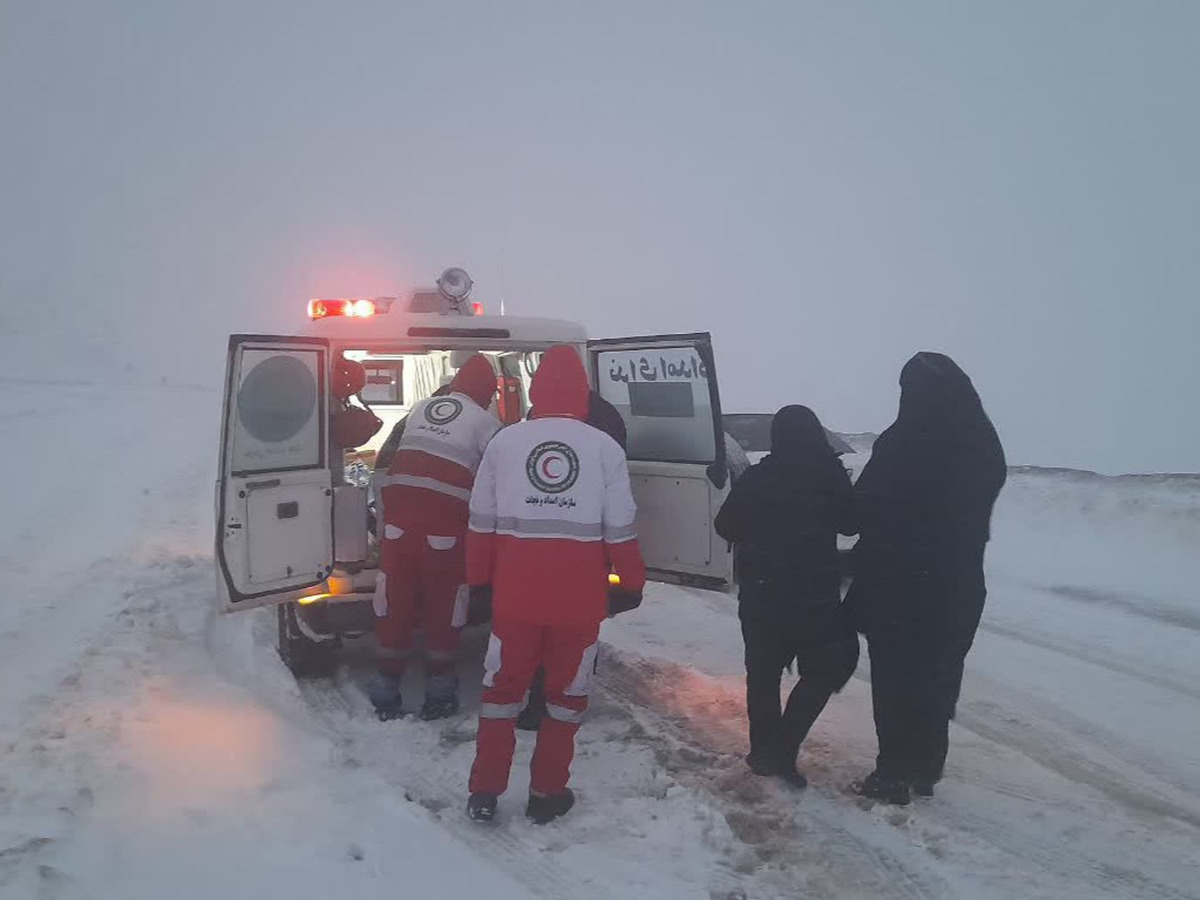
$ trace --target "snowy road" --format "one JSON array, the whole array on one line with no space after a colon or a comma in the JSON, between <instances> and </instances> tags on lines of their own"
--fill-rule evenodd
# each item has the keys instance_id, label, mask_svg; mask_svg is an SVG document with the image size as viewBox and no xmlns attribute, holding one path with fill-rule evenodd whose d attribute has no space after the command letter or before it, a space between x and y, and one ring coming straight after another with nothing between
<instances>
[{"instance_id":1,"label":"snowy road","mask_svg":"<svg viewBox=\"0 0 1200 900\"><path fill-rule=\"evenodd\" d=\"M518 815L529 743L523 737L501 827L471 828L461 813L474 728L470 713L437 727L411 721L379 725L360 693L367 648L350 647L335 679L298 685L274 656L270 615L212 616L211 507L218 397L199 389L6 383L0 406L0 449L11 477L0 541L7 590L0 628L0 898L288 896L292 898L438 896L541 897L890 897L1199 898L1200 890L1200 561L1200 482L1097 479L1038 471L1016 475L998 510L988 611L968 672L947 778L936 799L901 811L861 808L843 787L869 768L874 748L865 667L819 723L803 761L813 784L800 798L744 773L739 638L732 598L658 586L641 609L606 625L600 691L582 735L575 779L583 799L577 813L553 828L533 829Z\"/></svg>"}]
</instances>

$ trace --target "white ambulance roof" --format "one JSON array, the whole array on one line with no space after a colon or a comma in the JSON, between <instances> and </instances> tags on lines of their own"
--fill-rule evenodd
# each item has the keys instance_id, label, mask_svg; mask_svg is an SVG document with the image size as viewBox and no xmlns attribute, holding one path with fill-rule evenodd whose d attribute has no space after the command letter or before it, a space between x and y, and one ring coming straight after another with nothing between
<instances>
[{"instance_id":1,"label":"white ambulance roof","mask_svg":"<svg viewBox=\"0 0 1200 900\"><path fill-rule=\"evenodd\" d=\"M378 314L368 318L346 317L330 317L310 322L303 333L308 336L330 338L336 345L367 348L380 344L443 348L465 347L506 348L520 349L530 345L538 347L562 343L584 343L587 339L586 331L581 324L564 320L511 316L472 316L393 312Z\"/></svg>"}]
</instances>

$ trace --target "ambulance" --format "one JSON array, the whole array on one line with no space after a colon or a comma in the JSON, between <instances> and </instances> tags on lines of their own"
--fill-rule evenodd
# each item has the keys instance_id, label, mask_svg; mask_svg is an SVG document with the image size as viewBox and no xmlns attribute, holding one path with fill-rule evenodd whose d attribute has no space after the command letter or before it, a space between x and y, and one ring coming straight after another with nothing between
<instances>
[{"instance_id":1,"label":"ambulance","mask_svg":"<svg viewBox=\"0 0 1200 900\"><path fill-rule=\"evenodd\" d=\"M521 421L529 412L529 386L545 350L560 343L574 346L584 360L593 388L619 410L628 428L628 457L642 549L652 578L718 589L728 587L733 569L729 547L713 531L713 520L729 489L717 375L709 333L590 340L584 326L571 321L487 314L482 304L471 301L472 280L463 269L449 269L431 286L400 297L316 299L307 302L307 326L290 335L234 334L229 339L216 496L215 554L219 609L224 612L276 606L280 656L297 675L325 672L343 638L371 632L378 557L374 472L389 435L416 403L438 391L473 353L481 353L493 364L499 390L492 410L504 425Z\"/></svg>"}]
</instances>

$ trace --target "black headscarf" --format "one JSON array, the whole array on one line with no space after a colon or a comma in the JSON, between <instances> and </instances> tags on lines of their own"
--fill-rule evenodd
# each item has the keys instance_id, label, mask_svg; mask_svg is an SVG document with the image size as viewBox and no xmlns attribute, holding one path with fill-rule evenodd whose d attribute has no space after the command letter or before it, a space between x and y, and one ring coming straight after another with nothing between
<instances>
[{"instance_id":1,"label":"black headscarf","mask_svg":"<svg viewBox=\"0 0 1200 900\"><path fill-rule=\"evenodd\" d=\"M824 429L815 413L807 407L799 405L789 405L780 409L772 420L771 431L771 456L782 462L801 463L816 466L838 465L838 459L829 442Z\"/></svg>"},{"instance_id":2,"label":"black headscarf","mask_svg":"<svg viewBox=\"0 0 1200 900\"><path fill-rule=\"evenodd\" d=\"M780 409L770 423L770 451L773 455L796 459L814 460L833 455L820 420L809 407L791 406Z\"/></svg>"},{"instance_id":3,"label":"black headscarf","mask_svg":"<svg viewBox=\"0 0 1200 900\"><path fill-rule=\"evenodd\" d=\"M898 418L892 429L901 431L913 439L935 440L942 444L982 451L994 462L996 457L1003 463L1003 454L994 428L969 377L948 355L924 351L913 356L903 368L900 376L901 396Z\"/></svg>"},{"instance_id":4,"label":"black headscarf","mask_svg":"<svg viewBox=\"0 0 1200 900\"><path fill-rule=\"evenodd\" d=\"M946 554L956 556L964 546L982 561L982 548L988 539L992 506L1006 478L1006 462L1000 440L968 375L949 357L941 353L921 352L912 357L902 369L900 409L895 423L881 435L856 486L863 518L862 550L868 552L878 543L908 548L907 557L920 566Z\"/></svg>"}]
</instances>

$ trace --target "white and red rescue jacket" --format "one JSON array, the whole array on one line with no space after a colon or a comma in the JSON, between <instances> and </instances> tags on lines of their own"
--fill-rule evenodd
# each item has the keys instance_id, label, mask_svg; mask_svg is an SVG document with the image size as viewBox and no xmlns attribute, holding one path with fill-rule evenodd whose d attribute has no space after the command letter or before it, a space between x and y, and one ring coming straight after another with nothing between
<instances>
[{"instance_id":1,"label":"white and red rescue jacket","mask_svg":"<svg viewBox=\"0 0 1200 900\"><path fill-rule=\"evenodd\" d=\"M500 427L499 420L487 410L496 389L496 378L490 364L482 356L475 356L458 372L447 395L429 398L417 404L408 416L395 456L386 475L374 482L382 491L385 524L408 531L447 536L461 535L466 529L471 490L486 447Z\"/></svg>"},{"instance_id":2,"label":"white and red rescue jacket","mask_svg":"<svg viewBox=\"0 0 1200 900\"><path fill-rule=\"evenodd\" d=\"M607 613L608 575L615 568L626 590L639 591L645 584L645 568L636 537L635 510L625 453L612 437L585 423L589 399L586 375L577 351L561 345L548 351L533 380L530 392L538 417L503 429L487 448L471 495L468 543L468 581L474 585L492 584L495 617L543 625L595 624Z\"/></svg>"}]
</instances>

